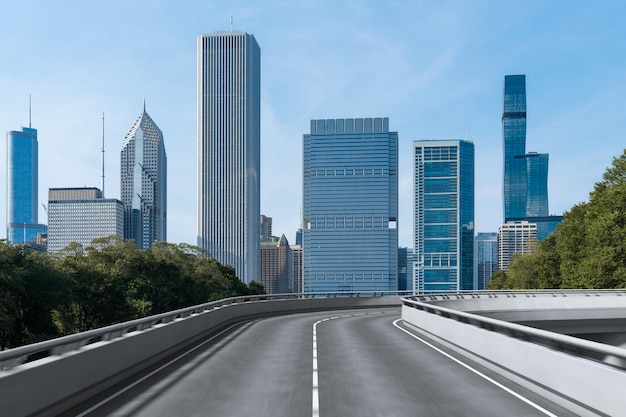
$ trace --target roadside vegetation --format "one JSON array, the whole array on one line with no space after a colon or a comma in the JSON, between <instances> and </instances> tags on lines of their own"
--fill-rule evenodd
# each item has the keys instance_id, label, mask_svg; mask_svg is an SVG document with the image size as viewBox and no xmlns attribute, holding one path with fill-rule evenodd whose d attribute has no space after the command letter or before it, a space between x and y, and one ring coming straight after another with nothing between
<instances>
[{"instance_id":1,"label":"roadside vegetation","mask_svg":"<svg viewBox=\"0 0 626 417\"><path fill-rule=\"evenodd\" d=\"M515 254L508 268L508 272L498 271L494 274L489 284L489 289L607 289L626 288L626 150L621 156L613 159L612 166L606 170L600 182L596 183L588 201L577 204L564 214L564 219L553 234L533 245L533 252L529 254Z\"/></svg>"},{"instance_id":2,"label":"roadside vegetation","mask_svg":"<svg viewBox=\"0 0 626 417\"><path fill-rule=\"evenodd\" d=\"M22 246L13 246L5 242L0 243L0 350L61 336L228 297L264 293L261 283L252 282L249 286L240 281L232 267L222 265L214 259L205 256L200 248L191 245L158 243L148 250L139 250L132 241L127 242L114 237L95 239L88 248L74 243L55 255L34 252Z\"/></svg>"}]
</instances>

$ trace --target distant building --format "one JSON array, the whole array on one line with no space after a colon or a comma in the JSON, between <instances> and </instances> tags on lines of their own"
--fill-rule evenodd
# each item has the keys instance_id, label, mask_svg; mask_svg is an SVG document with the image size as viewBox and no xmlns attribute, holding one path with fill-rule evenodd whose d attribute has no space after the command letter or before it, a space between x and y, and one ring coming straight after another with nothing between
<instances>
[{"instance_id":1,"label":"distant building","mask_svg":"<svg viewBox=\"0 0 626 417\"><path fill-rule=\"evenodd\" d=\"M14 244L36 243L38 233L46 233L46 226L38 223L38 152L37 129L23 127L21 131L7 131L7 152L6 156L7 166L6 180L7 188L7 239L9 243Z\"/></svg>"},{"instance_id":2,"label":"distant building","mask_svg":"<svg viewBox=\"0 0 626 417\"><path fill-rule=\"evenodd\" d=\"M279 241L279 237L272 236L272 218L268 217L264 215L260 215L260 240L263 244L263 242L274 242L274 243Z\"/></svg>"},{"instance_id":3,"label":"distant building","mask_svg":"<svg viewBox=\"0 0 626 417\"><path fill-rule=\"evenodd\" d=\"M508 222L500 226L498 234L498 269L506 271L514 253L531 253L533 244L537 242L537 225L526 221L516 221L514 222Z\"/></svg>"},{"instance_id":4,"label":"distant building","mask_svg":"<svg viewBox=\"0 0 626 417\"><path fill-rule=\"evenodd\" d=\"M284 294L293 292L293 253L284 235L276 242L261 242L261 281L267 294Z\"/></svg>"},{"instance_id":5,"label":"distant building","mask_svg":"<svg viewBox=\"0 0 626 417\"><path fill-rule=\"evenodd\" d=\"M423 140L414 142L414 248L413 289L418 293L439 293L473 289L474 215L474 143L463 140Z\"/></svg>"},{"instance_id":6,"label":"distant building","mask_svg":"<svg viewBox=\"0 0 626 417\"><path fill-rule=\"evenodd\" d=\"M290 245L293 256L293 293L303 293L303 250L301 245Z\"/></svg>"},{"instance_id":7,"label":"distant building","mask_svg":"<svg viewBox=\"0 0 626 417\"><path fill-rule=\"evenodd\" d=\"M562 216L549 215L548 186L548 173L549 155L532 152L526 152L526 94L525 75L506 75L505 79L503 105L502 128L504 157L503 178L503 200L504 222L526 221L536 224L538 232L537 239L541 240L553 232L558 224L562 221Z\"/></svg>"},{"instance_id":8,"label":"distant building","mask_svg":"<svg viewBox=\"0 0 626 417\"><path fill-rule=\"evenodd\" d=\"M103 237L116 236L123 240L124 234L124 210L122 202L116 199L104 199L99 189L94 187L85 187L83 188L53 188L49 189L48 216L49 222L47 240L48 252L53 253L62 249L74 241L86 247L90 245L93 239Z\"/></svg>"},{"instance_id":9,"label":"distant building","mask_svg":"<svg viewBox=\"0 0 626 417\"><path fill-rule=\"evenodd\" d=\"M388 291L397 289L397 245L398 241L397 224L398 202L398 133L389 131L389 118L359 118L355 119L332 119L312 120L309 134L303 134L304 159L303 164L303 269L303 292L350 291Z\"/></svg>"},{"instance_id":10,"label":"distant building","mask_svg":"<svg viewBox=\"0 0 626 417\"><path fill-rule=\"evenodd\" d=\"M498 269L498 234L494 232L488 233L479 233L475 236L474 267L474 286L476 290L484 290L489 282L491 277Z\"/></svg>"},{"instance_id":11,"label":"distant building","mask_svg":"<svg viewBox=\"0 0 626 417\"><path fill-rule=\"evenodd\" d=\"M414 254L412 248L398 248L398 291L406 291L412 294L413 290L413 272Z\"/></svg>"},{"instance_id":12,"label":"distant building","mask_svg":"<svg viewBox=\"0 0 626 417\"><path fill-rule=\"evenodd\" d=\"M120 162L121 172L121 198L124 205L124 239L133 239L140 249L146 249L156 242L165 242L167 238L167 161L162 132L147 113L144 102L143 111L128 132L122 145Z\"/></svg>"},{"instance_id":13,"label":"distant building","mask_svg":"<svg viewBox=\"0 0 626 417\"><path fill-rule=\"evenodd\" d=\"M246 283L260 279L260 236L259 227L260 205L260 49L253 35L240 32L221 32L198 37L198 118L198 245L221 263L233 266L239 278Z\"/></svg>"}]
</instances>

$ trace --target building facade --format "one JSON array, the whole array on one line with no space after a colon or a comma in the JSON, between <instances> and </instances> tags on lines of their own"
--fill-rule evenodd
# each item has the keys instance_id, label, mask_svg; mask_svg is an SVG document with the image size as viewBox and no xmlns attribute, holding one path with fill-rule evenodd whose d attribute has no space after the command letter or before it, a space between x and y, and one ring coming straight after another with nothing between
<instances>
[{"instance_id":1,"label":"building facade","mask_svg":"<svg viewBox=\"0 0 626 417\"><path fill-rule=\"evenodd\" d=\"M404 247L398 249L398 291L405 291L408 293L413 293L413 276L414 252L412 248L408 248Z\"/></svg>"},{"instance_id":2,"label":"building facade","mask_svg":"<svg viewBox=\"0 0 626 417\"><path fill-rule=\"evenodd\" d=\"M294 271L293 252L285 236L283 234L277 243L268 241L261 244L261 281L267 294L285 294L293 292Z\"/></svg>"},{"instance_id":3,"label":"building facade","mask_svg":"<svg viewBox=\"0 0 626 417\"><path fill-rule=\"evenodd\" d=\"M397 289L397 255L398 237L397 224L398 202L398 133L389 131L389 118L349 118L343 119L311 120L310 133L303 136L303 292L352 291L385 291Z\"/></svg>"},{"instance_id":4,"label":"building facade","mask_svg":"<svg viewBox=\"0 0 626 417\"><path fill-rule=\"evenodd\" d=\"M121 199L124 205L124 239L133 239L140 249L146 249L156 242L165 242L167 238L167 161L162 132L147 113L144 104L142 112L126 135L122 146L120 160Z\"/></svg>"},{"instance_id":5,"label":"building facade","mask_svg":"<svg viewBox=\"0 0 626 417\"><path fill-rule=\"evenodd\" d=\"M508 266L514 253L528 253L532 252L532 247L537 241L537 224L526 221L516 221L504 223L500 227L498 233L498 269L508 271Z\"/></svg>"},{"instance_id":6,"label":"building facade","mask_svg":"<svg viewBox=\"0 0 626 417\"><path fill-rule=\"evenodd\" d=\"M75 242L88 247L95 238L114 236L124 239L124 206L120 200L103 198L100 189L93 187L84 187L82 188L55 188L49 189L48 211L48 234L47 238L48 252L53 253L58 251Z\"/></svg>"},{"instance_id":7,"label":"building facade","mask_svg":"<svg viewBox=\"0 0 626 417\"><path fill-rule=\"evenodd\" d=\"M474 266L474 288L477 290L485 290L492 276L498 269L498 234L494 232L488 233L478 233L475 237Z\"/></svg>"},{"instance_id":8,"label":"building facade","mask_svg":"<svg viewBox=\"0 0 626 417\"><path fill-rule=\"evenodd\" d=\"M233 266L239 278L246 283L260 279L260 49L253 35L239 32L223 32L199 36L198 41L198 199L198 245L221 263Z\"/></svg>"},{"instance_id":9,"label":"building facade","mask_svg":"<svg viewBox=\"0 0 626 417\"><path fill-rule=\"evenodd\" d=\"M302 246L298 244L295 245L289 245L292 251L293 261L293 293L303 293L303 253Z\"/></svg>"},{"instance_id":10,"label":"building facade","mask_svg":"<svg viewBox=\"0 0 626 417\"><path fill-rule=\"evenodd\" d=\"M416 293L449 292L473 289L474 213L474 143L463 140L425 140L414 142L414 253L413 288Z\"/></svg>"},{"instance_id":11,"label":"building facade","mask_svg":"<svg viewBox=\"0 0 626 417\"><path fill-rule=\"evenodd\" d=\"M36 243L38 233L46 233L46 226L38 223L38 150L37 129L23 127L21 131L7 131L7 145L6 152L7 170L6 174L7 188L7 241L12 244Z\"/></svg>"}]
</instances>

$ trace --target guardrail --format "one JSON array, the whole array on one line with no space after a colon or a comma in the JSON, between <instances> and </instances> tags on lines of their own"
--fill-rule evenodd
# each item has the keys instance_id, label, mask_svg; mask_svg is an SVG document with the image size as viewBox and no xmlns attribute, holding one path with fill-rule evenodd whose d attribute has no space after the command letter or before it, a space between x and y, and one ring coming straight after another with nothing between
<instances>
[{"instance_id":1,"label":"guardrail","mask_svg":"<svg viewBox=\"0 0 626 417\"><path fill-rule=\"evenodd\" d=\"M448 295L429 295L427 296L418 296L402 299L405 306L424 311L435 315L478 327L482 329L495 332L527 342L531 342L592 360L601 361L615 366L626 367L626 349L552 332L482 316L436 305L421 300L437 301L455 299L457 295L452 296ZM528 293L483 293L484 296L500 296L504 295L517 296L536 296L538 292ZM543 293L554 296L563 295L555 292ZM571 292L568 294L589 294L589 292ZM458 299L464 299L464 294L458 294Z\"/></svg>"},{"instance_id":2,"label":"guardrail","mask_svg":"<svg viewBox=\"0 0 626 417\"><path fill-rule=\"evenodd\" d=\"M406 292L339 292L335 293L312 293L242 296L223 299L147 317L121 323L97 329L19 347L0 352L0 371L7 370L19 365L48 357L62 354L79 349L93 343L112 340L134 332L145 330L163 324L226 306L250 302L281 300L301 300L319 298L400 296L406 294Z\"/></svg>"},{"instance_id":3,"label":"guardrail","mask_svg":"<svg viewBox=\"0 0 626 417\"><path fill-rule=\"evenodd\" d=\"M607 304L626 308L626 291L588 291L489 292L470 294L423 295L403 299L402 316L403 320L449 348L572 411L577 415L587 416L606 415L621 415L625 412L622 387L626 386L626 349L504 321L461 310L487 311L511 304L505 308L540 308L557 309L560 301L575 308L596 309L601 298L607 298Z\"/></svg>"},{"instance_id":4,"label":"guardrail","mask_svg":"<svg viewBox=\"0 0 626 417\"><path fill-rule=\"evenodd\" d=\"M17 348L0 353L0 391L2 398L2 415L21 416L34 415L41 416L55 416L62 413L114 385L204 338L238 322L261 317L302 312L323 311L391 306L402 306L398 292L289 294L235 297L191 307Z\"/></svg>"}]
</instances>

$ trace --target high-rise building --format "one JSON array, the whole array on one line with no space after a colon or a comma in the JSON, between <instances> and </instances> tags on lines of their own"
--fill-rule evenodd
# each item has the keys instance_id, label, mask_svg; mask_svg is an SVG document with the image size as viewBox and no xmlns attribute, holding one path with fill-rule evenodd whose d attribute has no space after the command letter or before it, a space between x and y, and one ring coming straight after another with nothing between
<instances>
[{"instance_id":1,"label":"high-rise building","mask_svg":"<svg viewBox=\"0 0 626 417\"><path fill-rule=\"evenodd\" d=\"M134 240L140 249L148 249L154 242L166 242L167 214L167 161L162 132L147 113L144 100L143 110L127 134L123 143L121 151L121 198L124 205L124 238Z\"/></svg>"},{"instance_id":2,"label":"high-rise building","mask_svg":"<svg viewBox=\"0 0 626 417\"><path fill-rule=\"evenodd\" d=\"M239 32L221 32L208 35L201 35L198 39L198 199L198 245L220 262L234 267L239 278L246 283L260 278L260 49L253 35Z\"/></svg>"},{"instance_id":3,"label":"high-rise building","mask_svg":"<svg viewBox=\"0 0 626 417\"><path fill-rule=\"evenodd\" d=\"M537 240L537 224L525 221L513 221L501 225L498 232L498 269L506 271L514 253L528 253L532 252L532 246Z\"/></svg>"},{"instance_id":4,"label":"high-rise building","mask_svg":"<svg viewBox=\"0 0 626 417\"><path fill-rule=\"evenodd\" d=\"M116 236L122 239L124 235L124 206L120 200L103 198L101 190L94 187L85 187L81 188L49 188L48 207L48 219L49 223L47 240L48 252L53 253L62 249L74 241L86 247L91 244L92 240L102 237Z\"/></svg>"},{"instance_id":5,"label":"high-rise building","mask_svg":"<svg viewBox=\"0 0 626 417\"><path fill-rule=\"evenodd\" d=\"M261 281L267 294L284 294L293 292L293 283L294 277L293 252L284 234L277 243L268 241L261 243Z\"/></svg>"},{"instance_id":6,"label":"high-rise building","mask_svg":"<svg viewBox=\"0 0 626 417\"><path fill-rule=\"evenodd\" d=\"M503 201L505 222L512 219L519 220L526 217L527 162L525 158L526 150L526 98L525 75L505 75L503 112L502 119L503 143L503 158L504 162L503 173Z\"/></svg>"},{"instance_id":7,"label":"high-rise building","mask_svg":"<svg viewBox=\"0 0 626 417\"><path fill-rule=\"evenodd\" d=\"M260 240L263 244L263 242L271 242L275 243L279 241L279 237L272 236L272 218L261 214L260 219Z\"/></svg>"},{"instance_id":8,"label":"high-rise building","mask_svg":"<svg viewBox=\"0 0 626 417\"><path fill-rule=\"evenodd\" d=\"M295 245L289 245L292 251L293 257L293 293L303 293L303 253L302 246L298 244Z\"/></svg>"},{"instance_id":9,"label":"high-rise building","mask_svg":"<svg viewBox=\"0 0 626 417\"><path fill-rule=\"evenodd\" d=\"M562 220L562 216L553 216L549 215L548 192L548 165L549 155L526 151L526 94L525 75L507 75L505 78L502 123L503 141L503 195L504 223L518 221L526 221L537 224L539 241L549 235Z\"/></svg>"},{"instance_id":10,"label":"high-rise building","mask_svg":"<svg viewBox=\"0 0 626 417\"><path fill-rule=\"evenodd\" d=\"M342 119L312 120L309 134L303 134L303 292L349 291L385 291L397 289L398 243L397 219L398 207L398 133L389 131L389 118Z\"/></svg>"},{"instance_id":11,"label":"high-rise building","mask_svg":"<svg viewBox=\"0 0 626 417\"><path fill-rule=\"evenodd\" d=\"M498 234L494 232L488 233L478 233L475 237L474 266L474 288L477 290L484 290L489 282L491 277L498 269Z\"/></svg>"},{"instance_id":12,"label":"high-rise building","mask_svg":"<svg viewBox=\"0 0 626 417\"><path fill-rule=\"evenodd\" d=\"M6 177L7 185L7 241L12 244L18 244L33 243L37 241L37 233L46 233L46 226L38 223L38 150L37 129L22 127L22 131L7 131L7 173Z\"/></svg>"},{"instance_id":13,"label":"high-rise building","mask_svg":"<svg viewBox=\"0 0 626 417\"><path fill-rule=\"evenodd\" d=\"M473 289L474 215L474 142L462 140L424 140L414 142L414 249L413 288L416 293L449 292Z\"/></svg>"}]
</instances>

